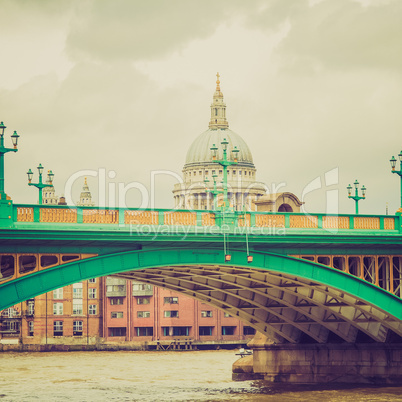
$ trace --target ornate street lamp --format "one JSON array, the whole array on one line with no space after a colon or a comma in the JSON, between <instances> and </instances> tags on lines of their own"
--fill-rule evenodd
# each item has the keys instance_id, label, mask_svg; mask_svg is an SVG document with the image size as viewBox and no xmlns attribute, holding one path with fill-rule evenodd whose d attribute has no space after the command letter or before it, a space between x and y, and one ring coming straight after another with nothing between
<instances>
[{"instance_id":1,"label":"ornate street lamp","mask_svg":"<svg viewBox=\"0 0 402 402\"><path fill-rule=\"evenodd\" d=\"M207 176L204 180L204 182L206 186L206 191L207 193L211 193L213 196L213 202L214 210L218 209L217 208L217 196L220 194L222 194L222 191L217 190L217 181L216 183L217 174L214 174L212 175L213 179L213 190L211 190L208 188L209 182L209 180Z\"/></svg>"},{"instance_id":2,"label":"ornate street lamp","mask_svg":"<svg viewBox=\"0 0 402 402\"><path fill-rule=\"evenodd\" d=\"M224 223L225 219L225 213L229 223L232 218L232 225L236 218L233 210L230 206L228 198L228 185L227 170L228 166L234 165L238 163L237 158L239 151L236 147L232 150L233 156L233 160L228 160L228 147L229 143L225 137L221 143L223 150L223 155L222 159L217 160L217 153L218 149L214 143L210 149L212 152L212 160L223 167L223 178L222 183L223 191L218 191L216 188L216 180L214 177L214 190L209 190L214 196L214 204L216 205L217 194L223 194L223 203L221 212L218 212L215 214L216 218L216 222L220 225ZM230 262L231 256L227 247L225 232L223 232L224 240L224 246L225 262Z\"/></svg>"},{"instance_id":3,"label":"ornate street lamp","mask_svg":"<svg viewBox=\"0 0 402 402\"><path fill-rule=\"evenodd\" d=\"M237 157L239 151L236 146L232 151L234 159L233 161L228 160L227 149L229 143L225 137L221 143L223 147L223 157L221 160L217 160L217 152L218 148L214 144L210 149L212 152L212 156L213 162L220 164L223 168L223 179L222 183L223 189L223 210L229 212L230 210L228 198L227 172L227 167L233 165L238 164Z\"/></svg>"},{"instance_id":4,"label":"ornate street lamp","mask_svg":"<svg viewBox=\"0 0 402 402\"><path fill-rule=\"evenodd\" d=\"M6 127L2 121L0 124L0 195L1 201L6 201L6 196L4 182L5 169L4 166L4 154L11 152L17 152L18 150L17 148L19 136L15 130L11 136L13 148L6 148L4 145L4 132Z\"/></svg>"},{"instance_id":5,"label":"ornate street lamp","mask_svg":"<svg viewBox=\"0 0 402 402\"><path fill-rule=\"evenodd\" d=\"M362 196L359 196L358 193L359 186L359 182L356 180L354 183L355 190L355 194L353 197L352 194L351 196L353 187L349 184L348 188L347 186L348 194L348 198L354 199L355 203L356 215L359 213L358 210L358 201L362 199L365 199L366 191L367 190L363 184L362 189L361 187Z\"/></svg>"},{"instance_id":6,"label":"ornate street lamp","mask_svg":"<svg viewBox=\"0 0 402 402\"><path fill-rule=\"evenodd\" d=\"M392 156L392 158L390 161L391 165L392 173L395 173L399 175L401 179L401 203L400 207L402 210L402 150L398 155L398 156L400 163L400 168L399 170L395 170L397 160L396 160L394 156Z\"/></svg>"},{"instance_id":7,"label":"ornate street lamp","mask_svg":"<svg viewBox=\"0 0 402 402\"><path fill-rule=\"evenodd\" d=\"M38 188L39 192L39 204L42 205L42 192L43 188L49 187L53 187L53 184L52 184L54 176L53 172L50 169L48 172L48 176L47 176L49 184L45 183L42 182L43 167L40 163L37 168L38 170L39 175L39 179L38 183L32 183L33 173L31 169L29 169L27 173L28 179L28 185L31 186Z\"/></svg>"}]
</instances>

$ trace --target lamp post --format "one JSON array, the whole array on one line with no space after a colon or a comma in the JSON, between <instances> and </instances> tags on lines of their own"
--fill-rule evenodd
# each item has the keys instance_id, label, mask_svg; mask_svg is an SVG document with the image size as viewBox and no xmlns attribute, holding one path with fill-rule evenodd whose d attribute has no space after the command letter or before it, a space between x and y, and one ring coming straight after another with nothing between
<instances>
[{"instance_id":1,"label":"lamp post","mask_svg":"<svg viewBox=\"0 0 402 402\"><path fill-rule=\"evenodd\" d=\"M43 188L49 187L53 187L52 181L53 182L54 175L51 170L49 171L48 172L48 180L50 184L44 183L42 181L43 168L41 164L39 164L37 168L38 170L39 175L39 179L38 183L32 183L33 172L32 172L30 168L27 173L28 177L28 185L31 186L38 188L39 192L39 203L41 206L42 202L42 192Z\"/></svg>"},{"instance_id":2,"label":"lamp post","mask_svg":"<svg viewBox=\"0 0 402 402\"><path fill-rule=\"evenodd\" d=\"M206 191L207 193L211 193L213 196L213 202L214 210L218 209L217 208L217 196L220 194L222 194L222 191L217 190L217 184L216 180L217 176L218 175L214 174L212 175L214 184L213 185L213 190L209 190L208 188L209 180L207 177L204 179L204 182L206 186Z\"/></svg>"},{"instance_id":3,"label":"lamp post","mask_svg":"<svg viewBox=\"0 0 402 402\"><path fill-rule=\"evenodd\" d=\"M236 146L232 151L233 155L233 161L228 160L228 156L227 149L229 143L225 137L221 143L223 147L223 157L221 160L217 160L217 152L218 148L214 145L209 149L212 151L213 161L214 162L221 165L223 168L223 179L222 183L223 189L223 211L230 211L230 208L228 198L227 174L227 167L238 163L238 156L239 150Z\"/></svg>"},{"instance_id":4,"label":"lamp post","mask_svg":"<svg viewBox=\"0 0 402 402\"><path fill-rule=\"evenodd\" d=\"M349 184L348 188L347 186L348 194L348 198L350 198L354 200L355 201L356 215L359 213L358 206L358 201L362 199L365 199L366 191L364 184L361 189L362 195L363 196L359 196L358 194L359 182L356 180L354 183L355 191L355 195L353 196L351 195L353 187Z\"/></svg>"},{"instance_id":5,"label":"lamp post","mask_svg":"<svg viewBox=\"0 0 402 402\"><path fill-rule=\"evenodd\" d=\"M6 148L4 145L4 132L6 127L2 121L0 124L0 195L1 201L6 201L6 196L4 182L5 169L4 168L4 154L11 152L17 152L18 150L17 148L19 136L15 130L11 137L13 146L13 148Z\"/></svg>"},{"instance_id":6,"label":"lamp post","mask_svg":"<svg viewBox=\"0 0 402 402\"><path fill-rule=\"evenodd\" d=\"M400 163L400 168L399 170L395 170L396 163L397 161L393 155L392 158L390 161L392 170L392 173L395 173L399 175L401 179L401 203L400 207L402 210L402 150L398 155L398 156Z\"/></svg>"}]
</instances>

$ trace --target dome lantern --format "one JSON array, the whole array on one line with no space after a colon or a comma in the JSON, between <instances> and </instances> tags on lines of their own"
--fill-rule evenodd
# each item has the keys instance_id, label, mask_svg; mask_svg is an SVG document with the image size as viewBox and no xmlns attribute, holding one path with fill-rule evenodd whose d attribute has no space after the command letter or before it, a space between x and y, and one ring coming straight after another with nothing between
<instances>
[{"instance_id":1,"label":"dome lantern","mask_svg":"<svg viewBox=\"0 0 402 402\"><path fill-rule=\"evenodd\" d=\"M224 129L229 127L228 123L226 119L226 105L223 99L223 95L220 89L220 82L219 77L221 76L217 72L216 90L213 96L213 101L211 105L211 117L209 125L209 129Z\"/></svg>"}]
</instances>

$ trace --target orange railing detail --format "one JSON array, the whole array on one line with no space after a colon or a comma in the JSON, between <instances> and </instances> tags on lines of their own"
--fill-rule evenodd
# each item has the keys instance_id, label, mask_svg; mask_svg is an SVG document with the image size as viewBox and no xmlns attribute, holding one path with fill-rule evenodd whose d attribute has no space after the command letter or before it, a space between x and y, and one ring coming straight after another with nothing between
<instances>
[{"instance_id":1,"label":"orange railing detail","mask_svg":"<svg viewBox=\"0 0 402 402\"><path fill-rule=\"evenodd\" d=\"M349 229L350 227L350 222L349 217L339 216L323 216L322 221L322 227L325 229Z\"/></svg>"},{"instance_id":2,"label":"orange railing detail","mask_svg":"<svg viewBox=\"0 0 402 402\"><path fill-rule=\"evenodd\" d=\"M125 224L148 225L158 225L158 212L156 211L145 211L139 210L135 211L129 210L124 211L125 215L124 216L124 220Z\"/></svg>"},{"instance_id":3,"label":"orange railing detail","mask_svg":"<svg viewBox=\"0 0 402 402\"><path fill-rule=\"evenodd\" d=\"M40 208L40 222L55 223L77 223L77 210L73 209L67 209L45 208Z\"/></svg>"},{"instance_id":4,"label":"orange railing detail","mask_svg":"<svg viewBox=\"0 0 402 402\"><path fill-rule=\"evenodd\" d=\"M192 226L196 226L197 224L197 216L195 212L164 212L164 223L168 225L177 225Z\"/></svg>"},{"instance_id":5,"label":"orange railing detail","mask_svg":"<svg viewBox=\"0 0 402 402\"><path fill-rule=\"evenodd\" d=\"M85 209L84 211L83 209L83 223L92 223L109 224L118 223L119 221L119 211L117 210L89 210Z\"/></svg>"},{"instance_id":6,"label":"orange railing detail","mask_svg":"<svg viewBox=\"0 0 402 402\"><path fill-rule=\"evenodd\" d=\"M380 229L380 218L376 217L354 217L354 229Z\"/></svg>"},{"instance_id":7,"label":"orange railing detail","mask_svg":"<svg viewBox=\"0 0 402 402\"><path fill-rule=\"evenodd\" d=\"M33 208L31 207L18 207L17 210L17 222L33 222L34 220Z\"/></svg>"},{"instance_id":8,"label":"orange railing detail","mask_svg":"<svg viewBox=\"0 0 402 402\"><path fill-rule=\"evenodd\" d=\"M318 217L316 216L296 215L290 215L290 228L318 228Z\"/></svg>"},{"instance_id":9,"label":"orange railing detail","mask_svg":"<svg viewBox=\"0 0 402 402\"><path fill-rule=\"evenodd\" d=\"M249 214L242 214L244 215L240 215L238 219L238 223L239 227L245 227L243 226L250 227L250 225L251 219Z\"/></svg>"},{"instance_id":10,"label":"orange railing detail","mask_svg":"<svg viewBox=\"0 0 402 402\"><path fill-rule=\"evenodd\" d=\"M384 218L384 229L387 230L394 230L395 228L395 219L393 218Z\"/></svg>"},{"instance_id":11,"label":"orange railing detail","mask_svg":"<svg viewBox=\"0 0 402 402\"><path fill-rule=\"evenodd\" d=\"M202 213L202 226L214 226L215 224L215 218L214 214L210 213Z\"/></svg>"},{"instance_id":12,"label":"orange railing detail","mask_svg":"<svg viewBox=\"0 0 402 402\"><path fill-rule=\"evenodd\" d=\"M285 216L283 215L256 215L255 218L255 226L258 227L285 227Z\"/></svg>"}]
</instances>

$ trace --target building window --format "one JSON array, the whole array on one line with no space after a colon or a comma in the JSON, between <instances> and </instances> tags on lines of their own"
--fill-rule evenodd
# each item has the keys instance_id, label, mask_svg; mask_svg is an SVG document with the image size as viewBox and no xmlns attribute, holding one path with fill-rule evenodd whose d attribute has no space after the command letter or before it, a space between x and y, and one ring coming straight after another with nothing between
<instances>
[{"instance_id":1,"label":"building window","mask_svg":"<svg viewBox=\"0 0 402 402\"><path fill-rule=\"evenodd\" d=\"M150 304L150 298L148 297L138 297L137 299L137 303L138 305L145 304Z\"/></svg>"},{"instance_id":2,"label":"building window","mask_svg":"<svg viewBox=\"0 0 402 402\"><path fill-rule=\"evenodd\" d=\"M96 293L97 289L95 288L89 288L88 291L88 298L91 299L96 299Z\"/></svg>"},{"instance_id":3,"label":"building window","mask_svg":"<svg viewBox=\"0 0 402 402\"><path fill-rule=\"evenodd\" d=\"M90 283L96 283L96 278L92 278L87 281Z\"/></svg>"},{"instance_id":4,"label":"building window","mask_svg":"<svg viewBox=\"0 0 402 402\"><path fill-rule=\"evenodd\" d=\"M83 321L73 321L73 336L82 336L83 334Z\"/></svg>"},{"instance_id":5,"label":"building window","mask_svg":"<svg viewBox=\"0 0 402 402\"><path fill-rule=\"evenodd\" d=\"M222 326L222 335L235 335L235 331L236 327L234 326Z\"/></svg>"},{"instance_id":6,"label":"building window","mask_svg":"<svg viewBox=\"0 0 402 402\"><path fill-rule=\"evenodd\" d=\"M123 318L123 312L111 312L111 318Z\"/></svg>"},{"instance_id":7,"label":"building window","mask_svg":"<svg viewBox=\"0 0 402 402\"><path fill-rule=\"evenodd\" d=\"M27 302L27 315L29 316L33 316L34 314L35 306L35 302L34 300L30 300L28 301Z\"/></svg>"},{"instance_id":8,"label":"building window","mask_svg":"<svg viewBox=\"0 0 402 402\"><path fill-rule=\"evenodd\" d=\"M90 304L89 307L89 315L96 315L97 313L97 305L95 304Z\"/></svg>"},{"instance_id":9,"label":"building window","mask_svg":"<svg viewBox=\"0 0 402 402\"><path fill-rule=\"evenodd\" d=\"M61 288L53 290L53 299L63 299L63 288Z\"/></svg>"},{"instance_id":10,"label":"building window","mask_svg":"<svg viewBox=\"0 0 402 402\"><path fill-rule=\"evenodd\" d=\"M29 321L28 324L28 336L32 337L33 335L34 337L34 321Z\"/></svg>"},{"instance_id":11,"label":"building window","mask_svg":"<svg viewBox=\"0 0 402 402\"><path fill-rule=\"evenodd\" d=\"M200 326L199 329L199 335L202 336L212 336L213 327L211 326Z\"/></svg>"},{"instance_id":12,"label":"building window","mask_svg":"<svg viewBox=\"0 0 402 402\"><path fill-rule=\"evenodd\" d=\"M9 310L9 316L10 318L15 317L20 317L20 312L17 308L11 307Z\"/></svg>"},{"instance_id":13,"label":"building window","mask_svg":"<svg viewBox=\"0 0 402 402\"><path fill-rule=\"evenodd\" d=\"M206 317L212 317L213 315L212 311L201 311L201 317L205 318Z\"/></svg>"},{"instance_id":14,"label":"building window","mask_svg":"<svg viewBox=\"0 0 402 402\"><path fill-rule=\"evenodd\" d=\"M233 170L233 175L236 175L236 170Z\"/></svg>"},{"instance_id":15,"label":"building window","mask_svg":"<svg viewBox=\"0 0 402 402\"><path fill-rule=\"evenodd\" d=\"M56 315L63 315L63 303L53 303L53 314Z\"/></svg>"},{"instance_id":16,"label":"building window","mask_svg":"<svg viewBox=\"0 0 402 402\"><path fill-rule=\"evenodd\" d=\"M224 315L225 319L226 318L232 317L231 316L229 313L225 312Z\"/></svg>"},{"instance_id":17,"label":"building window","mask_svg":"<svg viewBox=\"0 0 402 402\"><path fill-rule=\"evenodd\" d=\"M54 329L53 336L63 336L63 321L54 321Z\"/></svg>"},{"instance_id":18,"label":"building window","mask_svg":"<svg viewBox=\"0 0 402 402\"><path fill-rule=\"evenodd\" d=\"M222 170L219 170L219 171L220 176L223 172Z\"/></svg>"},{"instance_id":19,"label":"building window","mask_svg":"<svg viewBox=\"0 0 402 402\"><path fill-rule=\"evenodd\" d=\"M164 337L165 336L189 336L190 327L162 327Z\"/></svg>"},{"instance_id":20,"label":"building window","mask_svg":"<svg viewBox=\"0 0 402 402\"><path fill-rule=\"evenodd\" d=\"M82 283L75 283L77 284L73 284L73 298L76 299L82 299L83 295L82 287Z\"/></svg>"},{"instance_id":21,"label":"building window","mask_svg":"<svg viewBox=\"0 0 402 402\"><path fill-rule=\"evenodd\" d=\"M169 317L174 318L178 318L179 316L179 311L175 310L171 311L164 311L164 317L167 318Z\"/></svg>"},{"instance_id":22,"label":"building window","mask_svg":"<svg viewBox=\"0 0 402 402\"><path fill-rule=\"evenodd\" d=\"M83 303L82 299L73 299L73 310L72 314L75 315L82 315L83 313Z\"/></svg>"},{"instance_id":23,"label":"building window","mask_svg":"<svg viewBox=\"0 0 402 402\"><path fill-rule=\"evenodd\" d=\"M2 328L8 332L19 333L20 331L20 322L18 321L6 321L4 324L5 327Z\"/></svg>"},{"instance_id":24,"label":"building window","mask_svg":"<svg viewBox=\"0 0 402 402\"><path fill-rule=\"evenodd\" d=\"M4 317L13 318L19 316L19 311L13 308L13 307L9 307L11 308L6 309L1 312L1 315Z\"/></svg>"},{"instance_id":25,"label":"building window","mask_svg":"<svg viewBox=\"0 0 402 402\"><path fill-rule=\"evenodd\" d=\"M243 335L254 335L256 332L257 331L253 328L249 326L244 326L243 329Z\"/></svg>"},{"instance_id":26,"label":"building window","mask_svg":"<svg viewBox=\"0 0 402 402\"><path fill-rule=\"evenodd\" d=\"M109 336L112 337L119 337L126 336L126 328L124 327L119 327L115 328L109 328Z\"/></svg>"},{"instance_id":27,"label":"building window","mask_svg":"<svg viewBox=\"0 0 402 402\"><path fill-rule=\"evenodd\" d=\"M121 297L114 297L110 298L110 304L113 305L122 305L123 303L123 298Z\"/></svg>"},{"instance_id":28,"label":"building window","mask_svg":"<svg viewBox=\"0 0 402 402\"><path fill-rule=\"evenodd\" d=\"M152 285L148 284L140 283L134 283L133 286L133 291L148 291L152 290Z\"/></svg>"},{"instance_id":29,"label":"building window","mask_svg":"<svg viewBox=\"0 0 402 402\"><path fill-rule=\"evenodd\" d=\"M149 318L150 316L150 311L138 311L137 313L137 317L140 318Z\"/></svg>"},{"instance_id":30,"label":"building window","mask_svg":"<svg viewBox=\"0 0 402 402\"><path fill-rule=\"evenodd\" d=\"M178 304L178 297L164 297L164 304Z\"/></svg>"},{"instance_id":31,"label":"building window","mask_svg":"<svg viewBox=\"0 0 402 402\"><path fill-rule=\"evenodd\" d=\"M110 293L111 292L125 292L125 285L107 285L106 288L106 292Z\"/></svg>"},{"instance_id":32,"label":"building window","mask_svg":"<svg viewBox=\"0 0 402 402\"><path fill-rule=\"evenodd\" d=\"M138 327L134 328L137 337L138 336L153 336L153 327Z\"/></svg>"}]
</instances>

